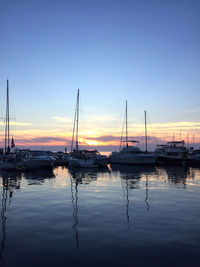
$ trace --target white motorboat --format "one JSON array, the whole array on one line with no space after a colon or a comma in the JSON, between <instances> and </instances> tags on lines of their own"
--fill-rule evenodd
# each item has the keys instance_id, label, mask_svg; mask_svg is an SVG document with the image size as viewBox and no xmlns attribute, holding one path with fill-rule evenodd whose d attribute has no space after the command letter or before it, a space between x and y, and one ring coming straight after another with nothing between
<instances>
[{"instance_id":1,"label":"white motorboat","mask_svg":"<svg viewBox=\"0 0 200 267\"><path fill-rule=\"evenodd\" d=\"M158 160L158 164L165 165L185 165L189 163L189 152L185 145L185 143L182 139L182 141L173 141L169 142L164 145L157 145L157 147L155 151L155 154L157 154Z\"/></svg>"}]
</instances>

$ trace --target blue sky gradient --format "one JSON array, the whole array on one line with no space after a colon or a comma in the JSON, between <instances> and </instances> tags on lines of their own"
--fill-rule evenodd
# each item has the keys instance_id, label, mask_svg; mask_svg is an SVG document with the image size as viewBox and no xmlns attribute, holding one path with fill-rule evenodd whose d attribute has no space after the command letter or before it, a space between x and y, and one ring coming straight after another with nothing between
<instances>
[{"instance_id":1,"label":"blue sky gradient","mask_svg":"<svg viewBox=\"0 0 200 267\"><path fill-rule=\"evenodd\" d=\"M52 117L62 117L73 118L77 88L80 88L81 98L81 108L82 124L87 125L87 116L113 116L118 119L105 126L120 127L124 113L124 102L128 99L129 122L142 123L144 111L146 109L152 122L158 123L188 121L200 122L200 107L199 102L200 88L200 1L188 0L170 0L166 1L156 0L127 0L123 1L113 0L68 1L60 0L9 0L0 0L0 102L1 106L0 113L4 117L5 102L6 78L10 80L11 116L16 117L16 121L31 123L30 129L43 128L48 129L57 127Z\"/></svg>"}]
</instances>

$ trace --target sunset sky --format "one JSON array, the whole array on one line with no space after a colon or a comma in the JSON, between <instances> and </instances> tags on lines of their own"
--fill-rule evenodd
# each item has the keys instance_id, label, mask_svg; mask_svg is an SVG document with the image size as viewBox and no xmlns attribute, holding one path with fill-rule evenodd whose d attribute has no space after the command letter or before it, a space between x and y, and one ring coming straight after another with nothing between
<instances>
[{"instance_id":1,"label":"sunset sky","mask_svg":"<svg viewBox=\"0 0 200 267\"><path fill-rule=\"evenodd\" d=\"M174 139L186 139L188 134L190 143L200 143L200 4L199 0L110 0L13 0L0 0L0 114L1 146L3 146L3 138L6 95L6 80L9 79L10 91L10 116L12 117L11 134L15 138L17 146L62 150L65 146L70 147L77 89L80 88L80 144L88 148L96 148L102 151L114 150L118 148L125 111L125 100L128 100L128 113L129 135L140 140L143 148L144 124L144 110L147 110L148 117L149 145L151 149L157 144L172 140L174 133Z\"/></svg>"}]
</instances>

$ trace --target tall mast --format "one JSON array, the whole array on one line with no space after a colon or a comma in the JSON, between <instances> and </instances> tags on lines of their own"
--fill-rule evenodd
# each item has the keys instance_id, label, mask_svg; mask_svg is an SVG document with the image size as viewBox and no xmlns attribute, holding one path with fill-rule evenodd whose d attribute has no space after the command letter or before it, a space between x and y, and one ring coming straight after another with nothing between
<instances>
[{"instance_id":1,"label":"tall mast","mask_svg":"<svg viewBox=\"0 0 200 267\"><path fill-rule=\"evenodd\" d=\"M77 96L76 105L74 119L73 128L73 132L71 146L71 151L73 150L74 140L74 138L76 138L75 147L77 151L78 149L78 127L79 111L79 90L78 88Z\"/></svg>"},{"instance_id":2,"label":"tall mast","mask_svg":"<svg viewBox=\"0 0 200 267\"><path fill-rule=\"evenodd\" d=\"M8 127L7 125L8 129L7 127L8 133L8 142L7 140L8 146L8 150L10 150L10 123L9 108L9 83L7 79L7 117L8 115L7 119Z\"/></svg>"},{"instance_id":3,"label":"tall mast","mask_svg":"<svg viewBox=\"0 0 200 267\"><path fill-rule=\"evenodd\" d=\"M145 152L147 152L147 129L146 116L146 110L144 111L145 121Z\"/></svg>"},{"instance_id":4,"label":"tall mast","mask_svg":"<svg viewBox=\"0 0 200 267\"><path fill-rule=\"evenodd\" d=\"M5 132L5 153L10 151L10 124L9 109L9 82L7 79L7 90L6 105L6 117Z\"/></svg>"},{"instance_id":5,"label":"tall mast","mask_svg":"<svg viewBox=\"0 0 200 267\"><path fill-rule=\"evenodd\" d=\"M128 146L128 128L127 115L127 100L126 103L126 107L125 111L126 123L126 146Z\"/></svg>"},{"instance_id":6,"label":"tall mast","mask_svg":"<svg viewBox=\"0 0 200 267\"><path fill-rule=\"evenodd\" d=\"M79 149L78 144L78 129L79 123L78 125L79 121L79 90L78 88L77 98L77 102L76 106L77 104L76 117L76 150L78 150Z\"/></svg>"}]
</instances>

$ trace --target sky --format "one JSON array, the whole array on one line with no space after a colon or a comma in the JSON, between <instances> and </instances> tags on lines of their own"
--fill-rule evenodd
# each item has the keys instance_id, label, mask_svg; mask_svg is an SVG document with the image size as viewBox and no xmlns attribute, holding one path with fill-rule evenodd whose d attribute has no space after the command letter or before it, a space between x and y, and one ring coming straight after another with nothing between
<instances>
[{"instance_id":1,"label":"sky","mask_svg":"<svg viewBox=\"0 0 200 267\"><path fill-rule=\"evenodd\" d=\"M128 100L128 121L129 137L140 139L142 147L144 142L144 109L148 115L148 123L149 145L151 149L157 144L173 140L183 139L198 146L200 142L200 74L200 0L195 0L68 0L0 0L0 126L1 134L0 145L3 146L3 141L6 95L6 80L9 79L11 128L11 134L14 138L17 146L40 148L55 150L64 150L64 146L70 147L77 90L80 89L80 146L107 151L118 149L124 116L125 106L125 101Z\"/></svg>"}]
</instances>

